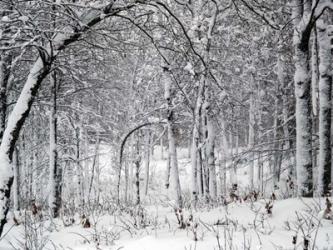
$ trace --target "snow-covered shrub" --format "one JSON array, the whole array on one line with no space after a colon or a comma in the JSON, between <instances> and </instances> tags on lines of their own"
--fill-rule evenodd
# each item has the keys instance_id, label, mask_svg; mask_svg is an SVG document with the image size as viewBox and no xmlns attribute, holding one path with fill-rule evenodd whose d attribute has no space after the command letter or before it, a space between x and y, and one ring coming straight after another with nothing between
<instances>
[{"instance_id":1,"label":"snow-covered shrub","mask_svg":"<svg viewBox=\"0 0 333 250\"><path fill-rule=\"evenodd\" d=\"M25 211L24 216L24 222L23 224L24 228L22 237L15 242L11 243L13 249L20 250L24 249L25 250L41 250L45 249L46 245L50 243L49 235L50 225L50 221L41 219L40 215L36 213L29 211Z\"/></svg>"},{"instance_id":2,"label":"snow-covered shrub","mask_svg":"<svg viewBox=\"0 0 333 250\"><path fill-rule=\"evenodd\" d=\"M291 223L287 223L288 227L293 231L294 231L294 235L292 239L291 238L292 243L296 246L301 245L304 250L314 249L316 242L317 234L319 229L322 224L320 218L317 217L318 211L318 207L314 203L311 205L307 205L307 209L303 211L296 212L296 220Z\"/></svg>"}]
</instances>

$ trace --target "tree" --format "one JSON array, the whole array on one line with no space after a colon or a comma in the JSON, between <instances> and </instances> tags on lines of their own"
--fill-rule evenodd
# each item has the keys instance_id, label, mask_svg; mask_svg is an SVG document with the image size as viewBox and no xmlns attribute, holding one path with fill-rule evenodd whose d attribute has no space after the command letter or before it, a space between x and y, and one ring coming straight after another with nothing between
<instances>
[{"instance_id":1,"label":"tree","mask_svg":"<svg viewBox=\"0 0 333 250\"><path fill-rule=\"evenodd\" d=\"M305 197L313 195L313 180L312 157L312 145L311 98L311 80L309 72L310 72L310 56L309 43L312 30L316 22L326 9L332 7L329 2L317 0L312 6L310 1L304 2L300 0L294 0L293 3L292 15L294 24L294 38L295 68L294 82L295 86L296 106L296 164L297 178L298 194Z\"/></svg>"},{"instance_id":2,"label":"tree","mask_svg":"<svg viewBox=\"0 0 333 250\"><path fill-rule=\"evenodd\" d=\"M171 82L168 76L164 77L165 91L165 95L164 95L166 103L167 111L167 122L168 136L168 140L169 146L168 146L170 158L170 162L171 182L176 201L177 208L183 208L183 202L179 177L178 162L177 155L177 151L175 137L175 117L174 109L173 105L174 93L171 88ZM164 69L164 74L168 74L168 69Z\"/></svg>"},{"instance_id":3,"label":"tree","mask_svg":"<svg viewBox=\"0 0 333 250\"><path fill-rule=\"evenodd\" d=\"M318 33L319 55L320 60L319 67L319 153L318 176L318 193L324 195L328 194L330 189L332 169L331 158L331 124L332 102L331 98L332 92L332 77L331 72L332 68L331 51L331 42L329 36L330 31L327 25L323 22L318 23Z\"/></svg>"},{"instance_id":4,"label":"tree","mask_svg":"<svg viewBox=\"0 0 333 250\"><path fill-rule=\"evenodd\" d=\"M61 199L62 173L61 168L58 163L57 140L57 79L56 72L52 72L51 77L51 81L50 81L52 85L51 89L52 97L52 103L50 113L50 158L49 165L50 163L49 170L49 195L48 199L50 211L53 218L57 218L59 216L59 212L61 205Z\"/></svg>"},{"instance_id":5,"label":"tree","mask_svg":"<svg viewBox=\"0 0 333 250\"><path fill-rule=\"evenodd\" d=\"M2 173L2 177L0 181L0 235L2 234L4 226L6 222L6 218L9 208L9 200L11 188L13 181L12 161L14 149L23 125L30 112L31 106L38 91L44 79L50 72L51 66L61 51L67 48L67 46L75 42L86 32L92 27L102 21L106 16L110 17L130 8L134 7L134 4L130 4L123 7L114 7L114 1L112 1L104 7L103 7L101 11L95 10L89 10L85 13L82 14L80 20L83 25L77 24L77 27L67 27L70 31L65 34L61 33L55 34L51 43L48 43L44 48L42 47L38 49L38 56L31 68L19 97L10 115L9 114L7 125L4 131L0 149L0 170Z\"/></svg>"}]
</instances>

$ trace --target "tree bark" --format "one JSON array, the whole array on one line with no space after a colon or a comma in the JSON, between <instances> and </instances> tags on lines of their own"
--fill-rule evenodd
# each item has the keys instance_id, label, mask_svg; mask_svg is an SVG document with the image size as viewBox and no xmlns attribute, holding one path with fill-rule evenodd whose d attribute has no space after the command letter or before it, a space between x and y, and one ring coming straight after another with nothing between
<instances>
[{"instance_id":1,"label":"tree bark","mask_svg":"<svg viewBox=\"0 0 333 250\"><path fill-rule=\"evenodd\" d=\"M206 88L205 91L205 102L204 102L202 110L203 110L202 115L202 122L203 122L202 126L203 132L202 130L203 140L203 147L201 151L202 153L202 162L203 182L203 194L207 202L211 201L210 200L209 178L210 177L209 170L209 164L208 162L209 158L208 151L208 147L212 145L208 145L208 123L207 110L209 105L207 99L207 94L208 88Z\"/></svg>"},{"instance_id":2,"label":"tree bark","mask_svg":"<svg viewBox=\"0 0 333 250\"><path fill-rule=\"evenodd\" d=\"M0 56L0 143L1 143L6 123L7 103L7 88L10 70L8 69L10 64L11 58L10 56L5 53L2 53L4 54Z\"/></svg>"},{"instance_id":3,"label":"tree bark","mask_svg":"<svg viewBox=\"0 0 333 250\"><path fill-rule=\"evenodd\" d=\"M174 126L175 119L174 114L173 97L174 99L173 93L171 89L171 82L168 76L165 79L165 99L167 107L167 119L168 137L170 162L171 178L172 176L171 182L176 202L177 208L182 208L183 204L179 176L178 161L177 156L177 152L175 136L175 124ZM166 75L169 72L165 72Z\"/></svg>"},{"instance_id":4,"label":"tree bark","mask_svg":"<svg viewBox=\"0 0 333 250\"><path fill-rule=\"evenodd\" d=\"M171 159L169 147L168 145L167 159L166 164L165 184L165 188L168 189L170 185L170 181L171 165Z\"/></svg>"},{"instance_id":5,"label":"tree bark","mask_svg":"<svg viewBox=\"0 0 333 250\"><path fill-rule=\"evenodd\" d=\"M90 202L92 189L94 183L95 173L95 171L98 179L99 160L99 155L98 157L99 151L100 138L99 131L96 131L97 135L96 136L95 148L93 157L93 161L91 171L91 176L89 184L88 195L88 201L91 205L91 200ZM98 186L97 189L99 189ZM93 197L96 198L96 197L97 196Z\"/></svg>"},{"instance_id":6,"label":"tree bark","mask_svg":"<svg viewBox=\"0 0 333 250\"><path fill-rule=\"evenodd\" d=\"M137 138L136 147L136 151L135 168L135 178L136 196L136 205L140 205L140 165L141 159L140 152L139 137Z\"/></svg>"},{"instance_id":7,"label":"tree bark","mask_svg":"<svg viewBox=\"0 0 333 250\"><path fill-rule=\"evenodd\" d=\"M302 18L304 14L302 8L302 1L298 0L294 0L293 4L294 36L293 40L294 44L295 72L294 77L296 104L296 167L298 195L305 197L311 197L313 194L313 181L312 158L312 133L311 110L312 110L311 103L311 81L309 73L310 72L309 51L309 42L311 30L313 24L311 23L304 25Z\"/></svg>"},{"instance_id":8,"label":"tree bark","mask_svg":"<svg viewBox=\"0 0 333 250\"><path fill-rule=\"evenodd\" d=\"M128 201L131 201L133 196L133 184L134 166L135 158L136 154L135 145L135 140L133 134L131 137L130 144L130 148L129 153L130 157L129 166L129 178L128 182L129 184L128 189L128 193L127 198L128 196Z\"/></svg>"},{"instance_id":9,"label":"tree bark","mask_svg":"<svg viewBox=\"0 0 333 250\"><path fill-rule=\"evenodd\" d=\"M278 184L280 177L280 169L279 162L280 152L279 150L280 146L279 137L278 139L279 126L280 126L279 122L280 108L279 110L280 104L280 92L279 94L280 89L279 87L280 81L275 90L276 90L274 104L274 122L273 127L274 125L273 136L273 145L274 149L273 162L273 183L274 189L278 188Z\"/></svg>"},{"instance_id":10,"label":"tree bark","mask_svg":"<svg viewBox=\"0 0 333 250\"><path fill-rule=\"evenodd\" d=\"M145 196L148 195L149 184L149 180L150 156L150 133L151 132L147 131L145 137L145 150L144 155L145 153L145 158L144 162L145 164L144 166L145 170L144 187L144 194Z\"/></svg>"},{"instance_id":11,"label":"tree bark","mask_svg":"<svg viewBox=\"0 0 333 250\"><path fill-rule=\"evenodd\" d=\"M13 202L15 212L20 210L20 198L21 200L20 193L20 166L19 157L19 153L17 148L16 147L14 152L13 159L14 174L13 193Z\"/></svg>"},{"instance_id":12,"label":"tree bark","mask_svg":"<svg viewBox=\"0 0 333 250\"><path fill-rule=\"evenodd\" d=\"M255 135L255 112L254 108L255 108L254 94L252 91L250 94L250 99L249 118L249 128L248 141L248 148L250 156L249 176L249 186L251 190L252 192L254 188L254 154L253 149L254 151Z\"/></svg>"},{"instance_id":13,"label":"tree bark","mask_svg":"<svg viewBox=\"0 0 333 250\"><path fill-rule=\"evenodd\" d=\"M9 79L11 71L12 55L11 50L5 51L7 50L0 50L0 61L0 144L5 130L6 125L7 105L8 89ZM2 2L0 7L3 11L0 14L0 18L10 13L13 9L12 3ZM10 27L10 24L3 23L0 32L3 35L11 36L13 31ZM0 39L0 46L5 48L8 44L8 41ZM9 13L6 13L8 9Z\"/></svg>"},{"instance_id":14,"label":"tree bark","mask_svg":"<svg viewBox=\"0 0 333 250\"><path fill-rule=\"evenodd\" d=\"M124 194L124 203L127 204L128 202L128 198L129 182L130 178L129 177L129 167L131 167L130 161L131 162L130 158L131 156L129 152L128 157L130 159L125 162L124 170L125 174L124 172L125 181ZM131 148L131 145L130 146Z\"/></svg>"},{"instance_id":15,"label":"tree bark","mask_svg":"<svg viewBox=\"0 0 333 250\"><path fill-rule=\"evenodd\" d=\"M61 168L58 163L57 140L57 83L56 72L54 71L51 75L50 79L51 85L52 101L51 99L52 104L50 112L50 152L49 159L50 157L49 166L49 199L48 199L50 211L53 218L57 218L59 215L61 204L61 196L62 182L61 178L62 176L62 172Z\"/></svg>"},{"instance_id":16,"label":"tree bark","mask_svg":"<svg viewBox=\"0 0 333 250\"><path fill-rule=\"evenodd\" d=\"M312 175L317 176L314 180L314 186L318 187L318 150L316 145L318 141L319 133L318 134L319 126L319 120L318 116L319 112L319 66L318 43L318 34L316 25L313 30L312 40L311 57L311 92L312 115L312 127L313 141L315 145L313 145L312 158L313 170L317 172Z\"/></svg>"},{"instance_id":17,"label":"tree bark","mask_svg":"<svg viewBox=\"0 0 333 250\"><path fill-rule=\"evenodd\" d=\"M208 118L207 126L208 128L208 133L207 152L208 161L209 177L209 193L210 197L212 200L216 200L217 196L217 187L216 174L215 159L215 155L214 151L215 147L215 136L214 125L212 119L213 118Z\"/></svg>"},{"instance_id":18,"label":"tree bark","mask_svg":"<svg viewBox=\"0 0 333 250\"><path fill-rule=\"evenodd\" d=\"M332 97L332 75L331 71L332 69L331 64L332 62L331 57L330 40L327 33L327 27L324 23L322 27L318 27L319 56L319 71L320 75L319 84L319 153L318 176L318 188L319 194L323 195L327 195L330 191L331 175L331 129Z\"/></svg>"},{"instance_id":19,"label":"tree bark","mask_svg":"<svg viewBox=\"0 0 333 250\"><path fill-rule=\"evenodd\" d=\"M191 159L192 173L192 198L195 206L196 202L197 204L198 196L198 182L199 184L198 178L202 178L201 177L199 169L200 167L198 163L198 156L199 148L198 150L200 139L201 115L201 111L203 102L203 98L204 86L205 86L204 81L200 79L198 90L197 100L196 103L194 113L194 119L192 135Z\"/></svg>"},{"instance_id":20,"label":"tree bark","mask_svg":"<svg viewBox=\"0 0 333 250\"><path fill-rule=\"evenodd\" d=\"M228 160L229 160L231 168L233 168L228 171L232 172L234 168L233 167L232 162L230 157L228 139L227 141L227 136L228 132L227 131L225 121L223 116L221 124L222 128L222 137L221 146L222 144L221 153L221 162L219 172L220 179L220 183L221 187L220 188L221 192L226 199L227 193L227 164ZM235 184L234 178L233 174L230 174L230 183L231 185Z\"/></svg>"},{"instance_id":21,"label":"tree bark","mask_svg":"<svg viewBox=\"0 0 333 250\"><path fill-rule=\"evenodd\" d=\"M85 201L83 187L84 184L83 179L83 171L81 163L81 142L82 136L81 138L82 132L82 127L75 124L73 124L73 126L75 130L75 178L76 182L75 189L76 190L75 194L75 202L80 209L82 214L83 214L84 209L85 205ZM86 167L88 167L88 164L86 164ZM83 153L88 153L86 152L85 152ZM84 155L87 156L87 154Z\"/></svg>"},{"instance_id":22,"label":"tree bark","mask_svg":"<svg viewBox=\"0 0 333 250\"><path fill-rule=\"evenodd\" d=\"M258 170L257 174L258 178L258 182L257 184L259 192L263 193L264 185L264 174L263 176L264 171L263 167L264 165L264 161L263 161L261 152L258 152L258 161L257 159L258 165ZM258 95L257 93L258 99L257 107L258 117L258 140L259 144L262 143L263 143L262 132L262 116L261 97L260 90L261 92L260 85L259 83L258 86ZM260 149L262 148L261 146Z\"/></svg>"}]
</instances>

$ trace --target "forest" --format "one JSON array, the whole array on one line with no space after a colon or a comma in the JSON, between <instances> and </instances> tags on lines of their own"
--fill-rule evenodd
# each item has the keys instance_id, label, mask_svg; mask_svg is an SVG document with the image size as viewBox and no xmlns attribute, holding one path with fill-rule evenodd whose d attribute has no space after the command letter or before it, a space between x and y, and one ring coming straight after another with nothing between
<instances>
[{"instance_id":1,"label":"forest","mask_svg":"<svg viewBox=\"0 0 333 250\"><path fill-rule=\"evenodd\" d=\"M332 94L333 56L333 0L48 0L0 0L0 250L170 250L333 250Z\"/></svg>"}]
</instances>

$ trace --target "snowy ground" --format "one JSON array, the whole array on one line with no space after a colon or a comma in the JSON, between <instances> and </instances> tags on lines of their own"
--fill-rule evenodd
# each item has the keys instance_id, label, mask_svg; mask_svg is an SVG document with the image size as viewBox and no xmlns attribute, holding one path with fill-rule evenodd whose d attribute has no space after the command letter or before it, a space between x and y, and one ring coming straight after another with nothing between
<instances>
[{"instance_id":1,"label":"snowy ground","mask_svg":"<svg viewBox=\"0 0 333 250\"><path fill-rule=\"evenodd\" d=\"M310 240L310 249L333 249L333 226L332 221L320 220L318 213L319 200L310 199L301 200L296 199L275 201L273 208L273 216L268 216L265 211L265 201L251 203L234 203L224 207L220 207L207 210L193 212L194 221L185 229L178 229L176 217L171 208L158 206L148 208L145 212L144 222L146 226L140 228L134 225L136 218L125 213L112 215L98 215L91 217L92 227L85 229L78 222L71 226L64 227L62 221L56 220L52 224L48 221L41 223L32 223L26 231L24 225L14 226L12 221L7 225L5 231L10 230L8 234L0 241L0 250L19 249L24 249L21 242L25 235L40 245L45 244L45 249L106 249L142 250L193 249L202 250L215 249L225 249L296 249L292 242L293 236L297 236L297 249L302 249L304 235ZM186 220L189 218L190 211L186 211L184 215ZM194 241L194 233L196 233L198 241Z\"/></svg>"},{"instance_id":2,"label":"snowy ground","mask_svg":"<svg viewBox=\"0 0 333 250\"><path fill-rule=\"evenodd\" d=\"M80 219L76 215L74 224L65 227L69 218L64 218L50 221L44 213L41 219L39 215L23 214L18 222L22 222L24 217L30 218L28 223L16 226L11 217L5 228L5 235L0 241L0 250L23 249L35 250L39 249L98 250L122 249L127 250L202 250L227 249L231 250L246 249L260 249L264 250L277 249L303 249L304 239L309 239L309 249L333 250L333 225L332 221L322 219L319 214L325 205L324 200L312 199L291 199L274 201L272 215L268 215L265 208L267 200L260 200L256 202L234 202L226 206L198 208L197 211L184 210L184 219L188 225L185 229L179 229L176 216L171 206L172 202L165 199L167 193L164 187L164 177L166 161L161 159L157 150L154 155L154 160L151 164L151 175L155 176L151 183L150 196L144 199L145 205L141 216L136 216L137 210L130 207L119 208L115 206L111 211L107 212L102 209L97 209L89 217L91 224L91 228L84 228L80 223ZM186 150L179 150L179 163L182 187L186 197L188 191L190 163ZM247 177L246 168L241 168L238 172L238 180L241 189L246 189ZM107 164L108 159L102 159L102 166ZM293 241L293 236L297 236L295 245Z\"/></svg>"}]
</instances>

